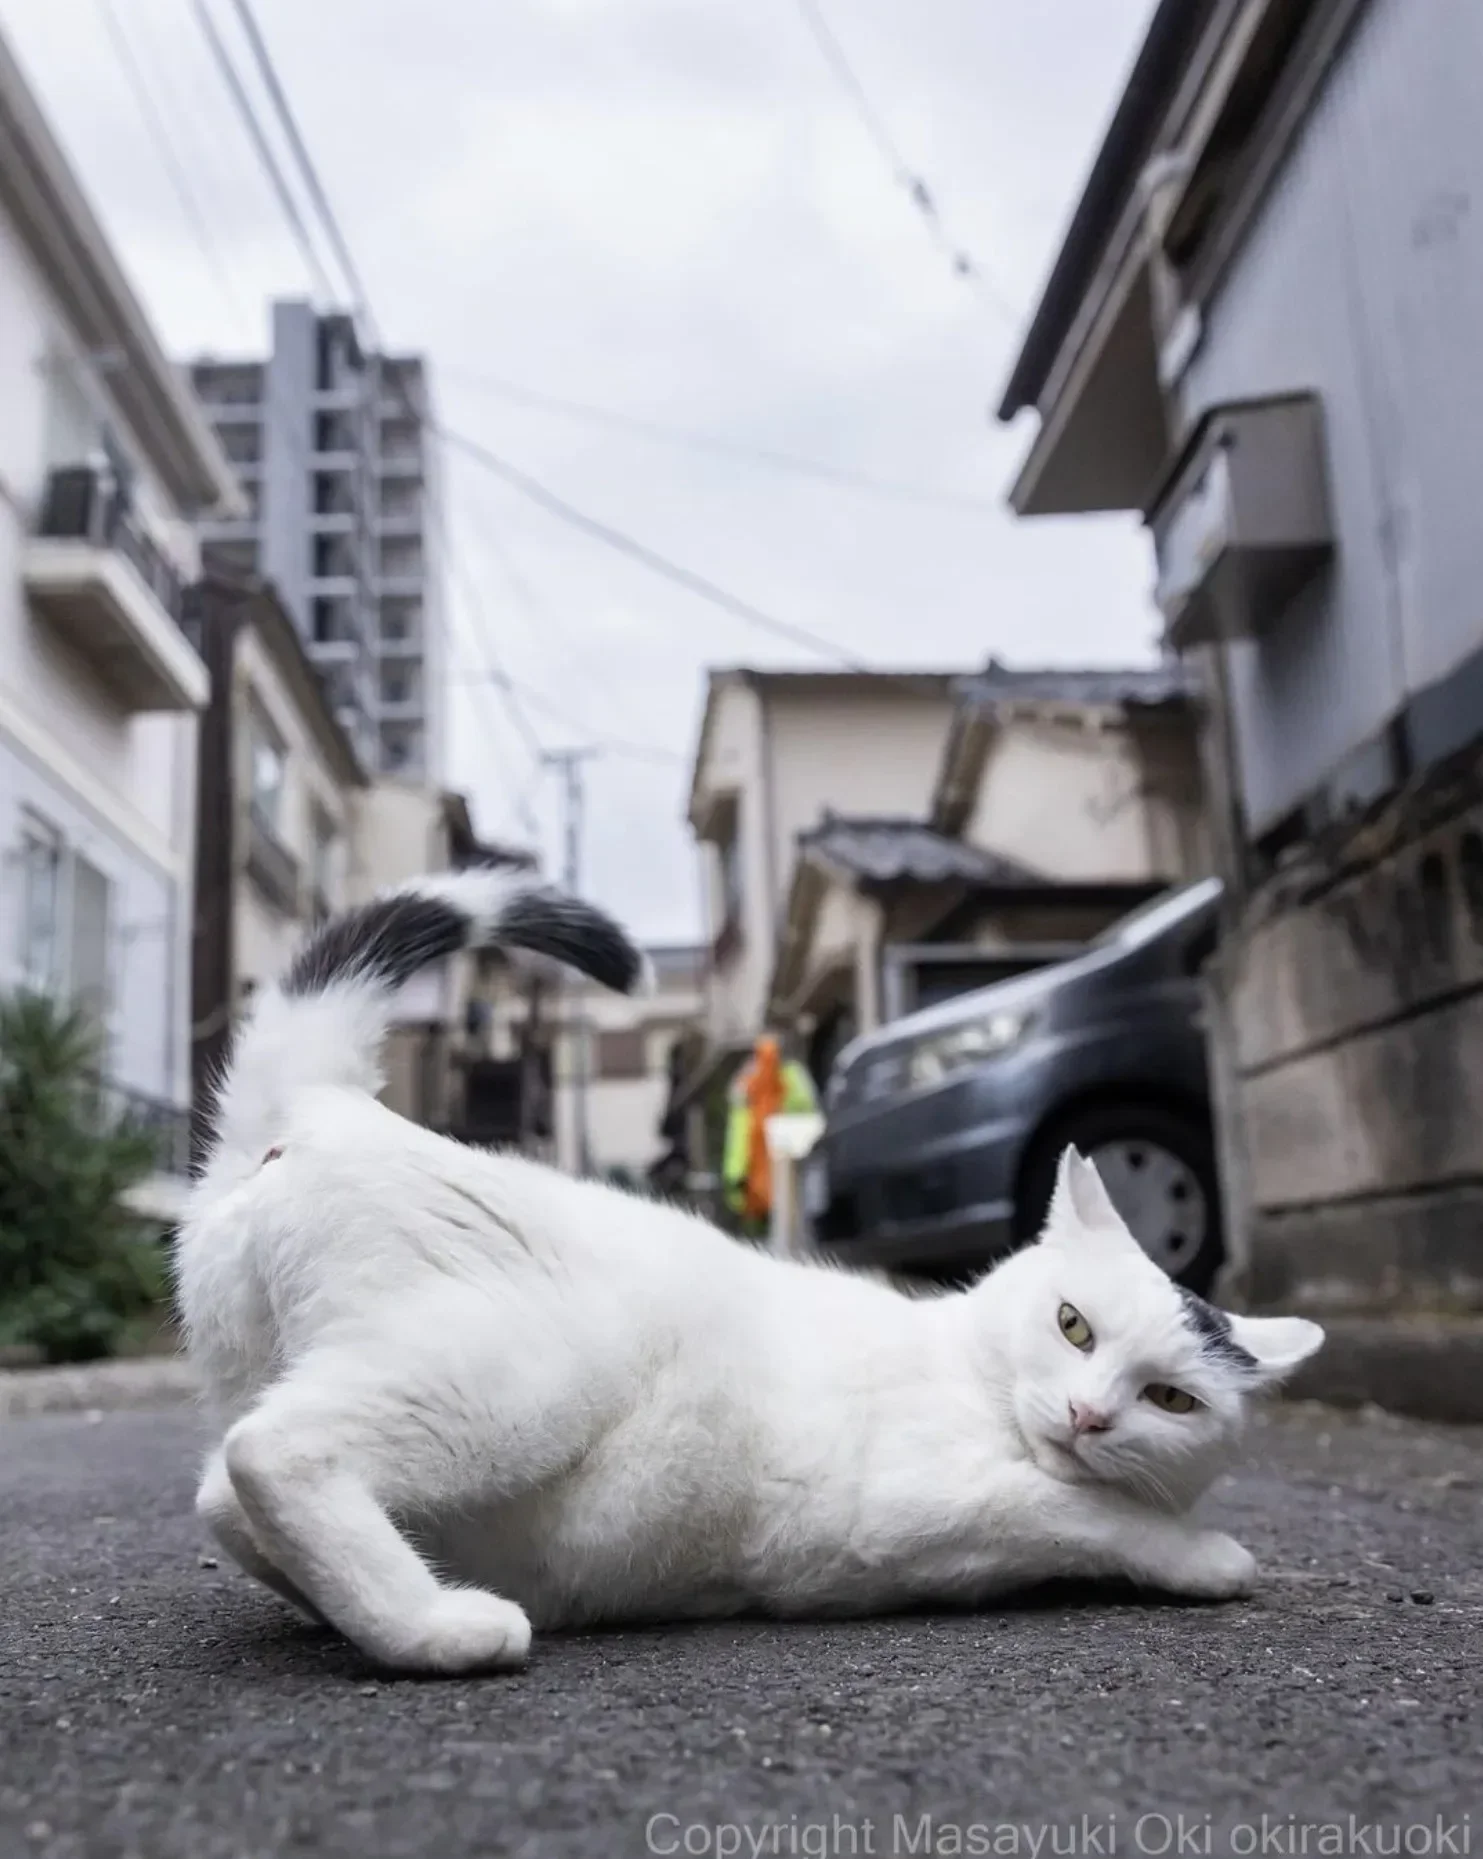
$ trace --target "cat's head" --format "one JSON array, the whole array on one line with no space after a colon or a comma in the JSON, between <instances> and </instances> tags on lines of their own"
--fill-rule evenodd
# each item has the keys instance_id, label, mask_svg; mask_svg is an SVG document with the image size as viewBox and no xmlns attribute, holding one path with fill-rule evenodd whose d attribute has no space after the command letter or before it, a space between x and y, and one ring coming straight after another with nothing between
<instances>
[{"instance_id":1,"label":"cat's head","mask_svg":"<svg viewBox=\"0 0 1483 1859\"><path fill-rule=\"evenodd\" d=\"M1321 1346L1324 1334L1319 1325L1298 1317L1250 1317L1222 1312L1177 1285L1144 1252L1117 1213L1094 1165L1069 1148L1062 1157L1054 1196L1040 1242L1014 1261L1008 1345L1013 1369L1012 1397L1016 1422L1038 1463L1066 1481L1115 1485L1161 1505L1183 1510L1232 1457L1252 1396L1275 1385ZM983 1289L992 1298L995 1273Z\"/></svg>"}]
</instances>

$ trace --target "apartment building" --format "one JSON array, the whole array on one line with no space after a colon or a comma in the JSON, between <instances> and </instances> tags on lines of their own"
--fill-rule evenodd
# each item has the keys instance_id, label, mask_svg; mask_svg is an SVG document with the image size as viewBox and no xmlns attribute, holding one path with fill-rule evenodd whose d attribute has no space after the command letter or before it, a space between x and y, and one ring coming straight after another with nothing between
<instances>
[{"instance_id":1,"label":"apartment building","mask_svg":"<svg viewBox=\"0 0 1483 1859\"><path fill-rule=\"evenodd\" d=\"M240 517L204 528L213 562L230 575L260 577L275 586L330 690L333 709L364 764L374 772L436 785L444 733L437 451L428 431L431 413L426 365L418 357L366 354L349 314L319 312L304 301L279 301L272 306L272 351L265 359L196 361L191 370L195 387L244 487L248 507Z\"/></svg>"},{"instance_id":2,"label":"apartment building","mask_svg":"<svg viewBox=\"0 0 1483 1859\"><path fill-rule=\"evenodd\" d=\"M181 628L184 589L198 574L197 520L234 509L239 493L227 461L189 390L167 357L5 42L0 38L0 739L0 987L33 986L79 1002L97 1019L111 1097L150 1117L160 1132L161 1169L183 1165L189 1095L190 960L198 716L211 695L207 669Z\"/></svg>"}]
</instances>

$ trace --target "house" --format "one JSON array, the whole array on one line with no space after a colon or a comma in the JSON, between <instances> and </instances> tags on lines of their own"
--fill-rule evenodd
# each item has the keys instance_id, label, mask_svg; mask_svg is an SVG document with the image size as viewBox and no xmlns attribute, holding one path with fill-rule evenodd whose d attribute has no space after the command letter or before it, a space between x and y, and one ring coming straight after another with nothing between
<instances>
[{"instance_id":1,"label":"house","mask_svg":"<svg viewBox=\"0 0 1483 1859\"><path fill-rule=\"evenodd\" d=\"M506 966L498 953L463 953L414 977L394 1002L383 1065L388 1080L382 1100L408 1118L472 1141L516 1141L521 1124L525 1068L517 1059L513 1070L495 1061L491 1046L488 977ZM350 901L362 902L388 887L425 873L479 868L532 869L537 861L530 852L483 841L476 835L464 796L385 776L362 793L357 804Z\"/></svg>"},{"instance_id":2,"label":"house","mask_svg":"<svg viewBox=\"0 0 1483 1859\"><path fill-rule=\"evenodd\" d=\"M669 1091L671 1052L700 1021L706 952L695 944L649 946L647 950L655 985L648 995L623 996L576 978L557 995L550 1015L555 1057L554 1160L570 1172L621 1175L636 1184L648 1178L667 1147L661 1128Z\"/></svg>"},{"instance_id":3,"label":"house","mask_svg":"<svg viewBox=\"0 0 1483 1859\"><path fill-rule=\"evenodd\" d=\"M212 697L202 721L198 768L195 921L192 973L192 1065L198 1144L204 1139L212 1082L223 1068L235 1019L255 989L283 973L313 922L350 902L359 873L362 798L369 783L348 734L331 707L330 695L274 589L209 571L188 593L187 624L211 673Z\"/></svg>"},{"instance_id":4,"label":"house","mask_svg":"<svg viewBox=\"0 0 1483 1859\"><path fill-rule=\"evenodd\" d=\"M98 1023L111 1103L127 1106L158 1129L161 1177L185 1167L190 1079L190 958L198 717L211 696L207 669L181 628L184 592L199 570L193 522L207 511L233 512L240 497L225 457L160 343L6 44L0 39L0 597L0 986L50 989L81 1004ZM153 1183L143 1203L164 1218Z\"/></svg>"},{"instance_id":5,"label":"house","mask_svg":"<svg viewBox=\"0 0 1483 1859\"><path fill-rule=\"evenodd\" d=\"M791 1035L820 1085L844 1042L914 1007L1079 951L1090 937L1158 890L1209 870L1195 714L1188 680L1177 666L1102 670L1009 668L992 659L981 673L713 673L692 777L690 819L701 849L709 952L701 1030L666 1106L671 1129L683 1127L693 1175L714 1171L724 1083L765 1026Z\"/></svg>"},{"instance_id":6,"label":"house","mask_svg":"<svg viewBox=\"0 0 1483 1859\"><path fill-rule=\"evenodd\" d=\"M821 1082L845 1041L919 1006L1075 953L1107 924L1159 890L1208 870L1193 709L1186 682L1176 668L1013 670L993 660L982 673L958 681L927 804L918 813L881 816L831 810L796 836L788 893L777 936L765 1016L775 1025L805 1030L810 1065Z\"/></svg>"},{"instance_id":7,"label":"house","mask_svg":"<svg viewBox=\"0 0 1483 1859\"><path fill-rule=\"evenodd\" d=\"M1483 149L1474 78L1483 62L1483 12L1470 0L1162 0L1002 395L1001 418L1034 415L1034 436L1011 497L1021 514L1137 510L1149 524L1167 633L1208 694L1204 755L1229 921L1210 976L1233 1297L1325 1315L1332 1342L1315 1366L1338 1389L1461 1417L1483 1418L1483 1069L1483 641L1474 486L1483 474L1483 373L1477 365L1483 250L1474 183Z\"/></svg>"},{"instance_id":8,"label":"house","mask_svg":"<svg viewBox=\"0 0 1483 1859\"><path fill-rule=\"evenodd\" d=\"M283 972L312 926L323 917L427 872L530 863L529 855L479 842L463 796L366 774L326 681L273 587L210 571L190 592L186 622L210 669L214 694L202 724L199 776L196 906L192 1015L197 1148L205 1141L212 1080L220 1073L235 1021L255 990ZM467 1072L483 1058L488 1041L476 983L484 959L470 952L414 978L395 1001L384 1059L384 1102L415 1121L464 1134Z\"/></svg>"},{"instance_id":9,"label":"house","mask_svg":"<svg viewBox=\"0 0 1483 1859\"><path fill-rule=\"evenodd\" d=\"M730 669L710 673L692 777L687 816L701 850L703 898L709 954L704 1023L713 1051L738 1050L756 1037L766 1011L776 931L784 909L796 835L819 822L827 808L925 814L952 713L954 677L951 673L801 672Z\"/></svg>"}]
</instances>

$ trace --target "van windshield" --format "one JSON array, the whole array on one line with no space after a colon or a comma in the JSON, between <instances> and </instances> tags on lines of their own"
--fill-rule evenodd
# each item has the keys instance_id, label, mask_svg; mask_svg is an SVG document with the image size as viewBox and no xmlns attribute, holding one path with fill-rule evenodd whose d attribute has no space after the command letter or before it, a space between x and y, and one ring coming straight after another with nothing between
<instances>
[{"instance_id":1,"label":"van windshield","mask_svg":"<svg viewBox=\"0 0 1483 1859\"><path fill-rule=\"evenodd\" d=\"M1093 939L1092 947L1131 947L1147 943L1192 917L1219 898L1221 887L1219 879L1210 878L1171 892L1166 891L1115 922Z\"/></svg>"}]
</instances>

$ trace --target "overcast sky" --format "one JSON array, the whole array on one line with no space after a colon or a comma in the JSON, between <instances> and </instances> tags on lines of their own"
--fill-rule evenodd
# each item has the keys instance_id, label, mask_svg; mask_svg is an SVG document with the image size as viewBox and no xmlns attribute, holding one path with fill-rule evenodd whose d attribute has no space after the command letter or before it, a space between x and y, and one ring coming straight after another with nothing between
<instances>
[{"instance_id":1,"label":"overcast sky","mask_svg":"<svg viewBox=\"0 0 1483 1859\"><path fill-rule=\"evenodd\" d=\"M390 345L428 353L442 419L514 461L577 506L766 610L880 665L972 666L994 651L1012 662L1144 660L1154 648L1146 545L1130 522L1014 522L1001 503L1030 431L995 426L989 412L1152 7L1152 0L822 0L828 19L905 159L930 182L944 225L993 283L956 278L827 66L793 0L257 0L258 14ZM651 939L699 930L697 869L681 812L707 665L807 663L807 657L653 577L463 463L450 481L452 538L483 612L457 594L452 653L461 676L487 661L480 625L502 664L562 714L526 705L548 747L598 736L650 744L675 758L645 762L615 752L590 766L584 886ZM111 0L212 236L205 250L167 173L108 27L107 0L0 0L0 16L168 345L179 354L252 352L265 346L267 299L313 289L184 0ZM448 774L470 793L481 830L527 839L518 808L528 795L554 867L556 800L493 692L465 681L455 694ZM757 462L656 442L628 430L512 403L478 384L481 376L908 486L982 500L982 509L860 494ZM227 0L209 2L230 34Z\"/></svg>"}]
</instances>

